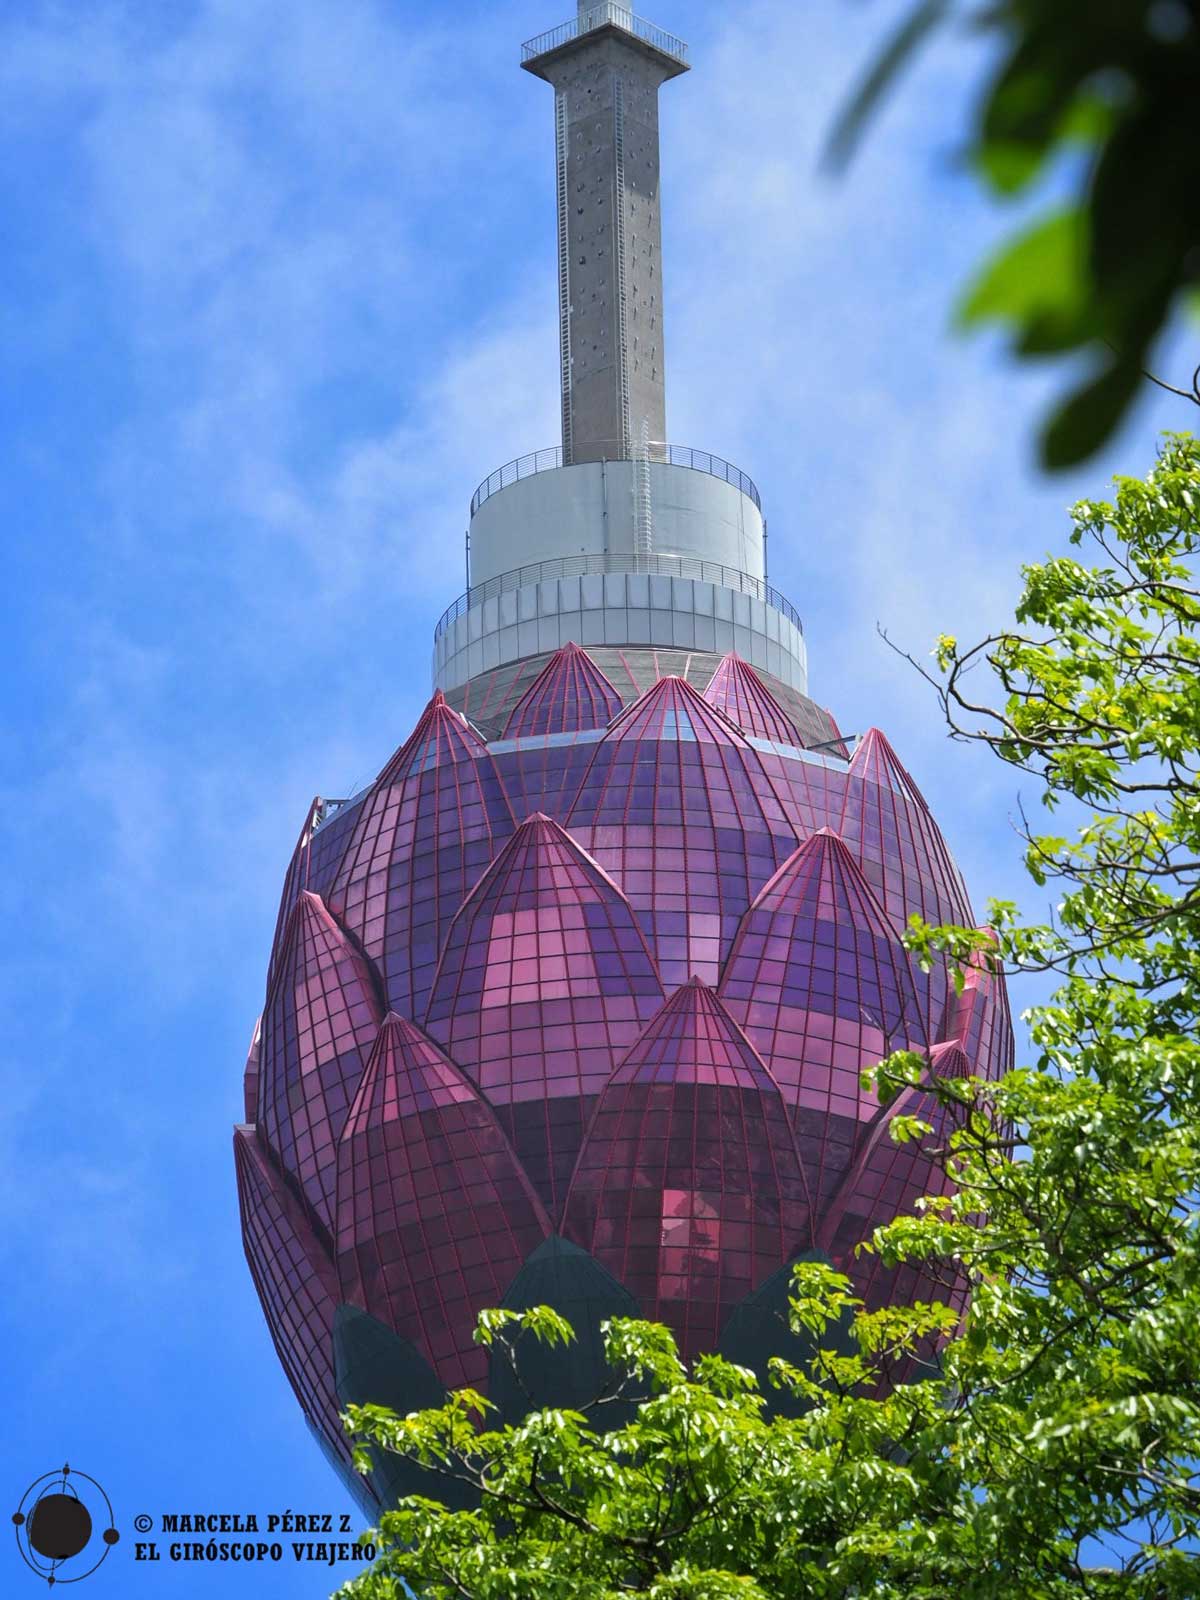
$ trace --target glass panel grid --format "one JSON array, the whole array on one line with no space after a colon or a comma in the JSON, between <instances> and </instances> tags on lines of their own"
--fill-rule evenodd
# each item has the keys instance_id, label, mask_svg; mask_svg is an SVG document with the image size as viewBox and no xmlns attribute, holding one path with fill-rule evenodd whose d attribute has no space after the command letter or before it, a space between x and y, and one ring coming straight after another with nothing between
<instances>
[{"instance_id":1,"label":"glass panel grid","mask_svg":"<svg viewBox=\"0 0 1200 1600\"><path fill-rule=\"evenodd\" d=\"M929 1274L884 1272L852 1249L877 1223L938 1184L934 1145L946 1130L926 1090L901 1101L936 1124L927 1145L893 1146L885 1113L857 1087L860 1069L901 1043L926 1053L936 1070L997 1075L1012 1058L1004 985L978 968L955 996L942 969L923 976L898 942L911 910L937 921L972 921L962 881L920 793L882 734L870 729L848 761L797 747L837 726L807 700L795 715L736 657L705 665L678 651L584 651L572 646L468 685L472 716L505 738L490 745L438 694L369 792L339 810L313 802L287 872L260 1035L246 1063L247 1111L259 1124L237 1135L246 1252L280 1356L306 1413L338 1451L329 1318L340 1296L413 1341L447 1383L486 1381L470 1335L478 1308L499 1302L539 1241L563 1230L678 1332L686 1355L713 1346L730 1312L800 1248L826 1247L874 1303L931 1289Z\"/></svg>"}]
</instances>

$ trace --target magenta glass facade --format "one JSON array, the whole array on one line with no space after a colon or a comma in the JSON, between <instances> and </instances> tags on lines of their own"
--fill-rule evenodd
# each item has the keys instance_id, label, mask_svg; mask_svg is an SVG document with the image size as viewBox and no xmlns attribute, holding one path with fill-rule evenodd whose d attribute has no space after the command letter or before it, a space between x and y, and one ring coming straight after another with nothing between
<instances>
[{"instance_id":1,"label":"magenta glass facade","mask_svg":"<svg viewBox=\"0 0 1200 1600\"><path fill-rule=\"evenodd\" d=\"M489 682L467 687L468 722L439 692L369 791L337 809L313 805L287 873L263 1014L246 1069L246 1118L235 1139L246 1253L279 1355L303 1408L336 1464L350 1461L337 1414L348 1397L423 1404L443 1386L489 1385L487 1358L470 1338L479 1310L571 1278L582 1306L640 1311L673 1327L687 1356L719 1346L733 1314L799 1255L819 1253L850 1272L872 1304L920 1292L921 1282L854 1256L854 1244L940 1182L927 1151L888 1139L889 1118L902 1111L941 1115L919 1089L885 1110L859 1084L860 1071L900 1046L921 1052L939 1072L996 1075L1008 1065L1011 1037L1003 985L979 971L958 996L942 970L923 975L899 942L909 914L970 924L966 891L927 806L883 734L873 729L850 750L828 716L731 655L678 677L642 651L640 684L615 685L588 650L569 644L502 691Z\"/></svg>"}]
</instances>

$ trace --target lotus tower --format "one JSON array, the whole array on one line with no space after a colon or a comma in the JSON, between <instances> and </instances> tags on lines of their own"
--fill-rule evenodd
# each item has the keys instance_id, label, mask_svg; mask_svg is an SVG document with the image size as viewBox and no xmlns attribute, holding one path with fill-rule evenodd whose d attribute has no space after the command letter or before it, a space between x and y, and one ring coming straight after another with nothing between
<instances>
[{"instance_id":1,"label":"lotus tower","mask_svg":"<svg viewBox=\"0 0 1200 1600\"><path fill-rule=\"evenodd\" d=\"M667 442L658 112L659 89L689 69L686 45L617 4L580 2L578 16L524 46L521 65L552 88L556 151L562 442L492 472L470 501L468 588L435 626L432 699L370 787L348 800L314 800L288 866L234 1146L245 1251L278 1356L318 1441L368 1510L423 1485L401 1462L383 1458L365 1481L353 1472L339 1411L370 1400L407 1413L466 1383L489 1392L509 1420L533 1403L579 1405L604 1386L600 1323L617 1314L667 1323L686 1357L715 1348L759 1370L790 1347L785 1314L791 1263L818 1255L847 1270L872 1306L930 1287L854 1249L873 1229L943 1181L928 1147L889 1139L895 1114L942 1115L921 1089L883 1107L859 1075L893 1049L916 1050L937 1074L1000 1074L1012 1050L1003 985L979 970L958 994L941 967L924 974L900 943L909 915L972 924L966 888L918 787L881 730L848 736L810 695L801 616L768 581L763 501L748 475L715 454ZM533 1365L528 1397L471 1337L482 1308L553 1304L577 1326L577 1343Z\"/></svg>"}]
</instances>

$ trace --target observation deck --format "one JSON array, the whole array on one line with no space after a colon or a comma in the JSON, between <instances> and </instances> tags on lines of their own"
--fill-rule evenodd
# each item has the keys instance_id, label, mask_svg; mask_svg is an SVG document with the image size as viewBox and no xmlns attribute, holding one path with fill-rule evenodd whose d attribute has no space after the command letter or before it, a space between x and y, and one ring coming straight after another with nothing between
<instances>
[{"instance_id":1,"label":"observation deck","mask_svg":"<svg viewBox=\"0 0 1200 1600\"><path fill-rule=\"evenodd\" d=\"M803 625L796 607L767 580L761 494L749 474L713 452L652 441L639 458L564 463L564 450L554 446L518 457L484 478L472 498L468 551L469 588L444 612L434 632L434 683L447 692L481 673L566 643L732 652L804 694L807 682Z\"/></svg>"},{"instance_id":2,"label":"observation deck","mask_svg":"<svg viewBox=\"0 0 1200 1600\"><path fill-rule=\"evenodd\" d=\"M734 652L802 695L808 681L800 614L768 581L762 499L748 474L713 452L667 443L663 313L659 90L690 69L685 41L612 0L577 0L577 15L523 44L520 65L554 89L562 444L513 459L483 480L470 501L466 591L446 610L434 633L434 683L445 691L567 643L635 650Z\"/></svg>"},{"instance_id":3,"label":"observation deck","mask_svg":"<svg viewBox=\"0 0 1200 1600\"><path fill-rule=\"evenodd\" d=\"M761 498L757 487L751 478L739 468L713 453L690 447L653 442L648 447L650 460L704 472L733 485L752 500L757 509L761 510ZM555 470L565 465L562 446L553 446L523 455L495 470L480 484L471 500L470 512L471 518L492 495L514 483L542 471Z\"/></svg>"},{"instance_id":4,"label":"observation deck","mask_svg":"<svg viewBox=\"0 0 1200 1600\"><path fill-rule=\"evenodd\" d=\"M521 65L541 77L543 60L576 43L590 34L609 28L619 30L673 63L677 74L689 69L688 47L683 40L634 13L631 9L607 0L598 3L582 4L576 17L525 42L522 47Z\"/></svg>"}]
</instances>

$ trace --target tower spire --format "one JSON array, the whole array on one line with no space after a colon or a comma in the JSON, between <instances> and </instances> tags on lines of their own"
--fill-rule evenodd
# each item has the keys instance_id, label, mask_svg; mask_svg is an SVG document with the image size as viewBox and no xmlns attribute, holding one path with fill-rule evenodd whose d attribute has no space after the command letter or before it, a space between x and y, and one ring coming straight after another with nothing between
<instances>
[{"instance_id":1,"label":"tower spire","mask_svg":"<svg viewBox=\"0 0 1200 1600\"><path fill-rule=\"evenodd\" d=\"M435 632L435 683L450 693L487 671L574 644L735 652L752 666L804 691L805 651L799 615L765 581L765 522L758 492L747 474L715 454L666 439L658 104L660 85L688 70L687 45L612 0L578 0L568 19L523 45L521 65L553 87L556 125L561 351L562 449L537 450L492 472L471 498L467 593L450 608Z\"/></svg>"},{"instance_id":2,"label":"tower spire","mask_svg":"<svg viewBox=\"0 0 1200 1600\"><path fill-rule=\"evenodd\" d=\"M652 455L666 438L659 170L658 88L688 68L686 44L610 0L578 0L577 17L524 45L522 65L555 89L563 464L635 458L648 438Z\"/></svg>"}]
</instances>

